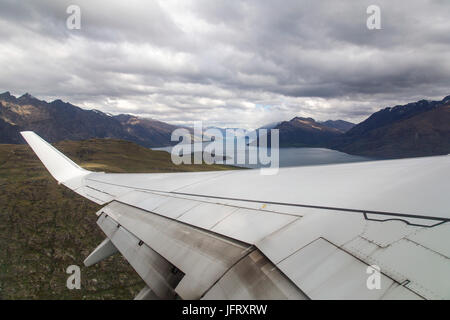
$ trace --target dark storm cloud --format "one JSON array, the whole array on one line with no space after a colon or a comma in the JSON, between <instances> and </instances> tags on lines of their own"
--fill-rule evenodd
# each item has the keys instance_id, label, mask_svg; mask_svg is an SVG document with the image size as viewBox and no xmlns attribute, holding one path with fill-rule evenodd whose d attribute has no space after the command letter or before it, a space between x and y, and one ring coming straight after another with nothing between
<instances>
[{"instance_id":1,"label":"dark storm cloud","mask_svg":"<svg viewBox=\"0 0 450 320\"><path fill-rule=\"evenodd\" d=\"M27 91L45 99L62 98L88 108L95 108L110 112L129 112L175 123L203 120L219 125L254 127L269 122L288 119L296 115L311 116L318 119L341 118L358 121L378 108L425 98L441 98L450 93L450 9L448 2L427 0L397 1L330 1L286 0L282 2L263 0L233 1L204 0L124 1L16 1L0 0L0 89L19 94ZM81 31L66 29L66 8L72 4L80 5L82 15ZM372 3L381 7L382 30L367 30L366 25L366 9Z\"/></svg>"}]
</instances>

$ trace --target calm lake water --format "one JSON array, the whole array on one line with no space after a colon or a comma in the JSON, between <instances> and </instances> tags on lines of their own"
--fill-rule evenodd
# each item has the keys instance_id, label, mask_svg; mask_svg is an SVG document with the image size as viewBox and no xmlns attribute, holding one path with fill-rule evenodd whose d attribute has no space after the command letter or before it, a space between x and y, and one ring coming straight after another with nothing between
<instances>
[{"instance_id":1,"label":"calm lake water","mask_svg":"<svg viewBox=\"0 0 450 320\"><path fill-rule=\"evenodd\" d=\"M367 157L357 156L351 155L337 151L323 148L279 148L279 167L285 167L302 166L313 165L332 164L356 162L375 160ZM254 165L248 164L248 151L257 151L256 147L249 146L244 149L235 151L233 158L236 159L238 155L243 156L245 151L247 162L246 164L236 164L235 160L233 165L251 168L260 168L262 165ZM170 153L173 147L164 147L162 148L153 148L153 150L162 150ZM267 154L269 154L266 149L261 150ZM221 154L216 151L217 156Z\"/></svg>"}]
</instances>

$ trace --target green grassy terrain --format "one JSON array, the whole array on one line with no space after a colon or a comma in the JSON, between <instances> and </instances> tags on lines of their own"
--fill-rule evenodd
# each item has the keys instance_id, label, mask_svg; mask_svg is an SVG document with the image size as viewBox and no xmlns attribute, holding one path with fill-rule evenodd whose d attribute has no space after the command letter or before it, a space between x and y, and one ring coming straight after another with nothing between
<instances>
[{"instance_id":1,"label":"green grassy terrain","mask_svg":"<svg viewBox=\"0 0 450 320\"><path fill-rule=\"evenodd\" d=\"M0 145L0 299L132 299L145 284L119 253L89 268L84 267L83 262L90 252L103 240L104 236L96 224L96 212L100 207L76 194L63 186L57 184L28 146L22 145ZM93 171L118 172L167 172L225 170L234 168L218 165L173 165L167 152L150 150L126 141L93 139L79 142L62 142L56 145L57 148L83 167ZM70 290L66 288L66 281L69 276L65 271L69 265L78 265L81 269L81 290Z\"/></svg>"}]
</instances>

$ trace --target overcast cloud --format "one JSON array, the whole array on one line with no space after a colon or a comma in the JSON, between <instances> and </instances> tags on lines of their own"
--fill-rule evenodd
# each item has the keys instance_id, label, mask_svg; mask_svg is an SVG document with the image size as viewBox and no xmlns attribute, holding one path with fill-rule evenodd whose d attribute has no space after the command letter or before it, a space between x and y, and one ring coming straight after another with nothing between
<instances>
[{"instance_id":1,"label":"overcast cloud","mask_svg":"<svg viewBox=\"0 0 450 320\"><path fill-rule=\"evenodd\" d=\"M0 0L0 91L9 91L19 95L28 92L39 98L50 100L60 98L85 108L93 108L112 113L131 113L176 124L184 124L200 119L211 125L253 128L270 122L289 119L295 116L311 116L318 120L337 119L360 121L376 110L383 107L424 99L441 99L450 93L450 2L446 0L372 1L316 1L288 0L278 1L254 0L242 1L224 0L98 1ZM371 4L380 5L382 30L368 30L366 26L366 9ZM67 8L71 3L81 7L81 30L66 29Z\"/></svg>"}]
</instances>

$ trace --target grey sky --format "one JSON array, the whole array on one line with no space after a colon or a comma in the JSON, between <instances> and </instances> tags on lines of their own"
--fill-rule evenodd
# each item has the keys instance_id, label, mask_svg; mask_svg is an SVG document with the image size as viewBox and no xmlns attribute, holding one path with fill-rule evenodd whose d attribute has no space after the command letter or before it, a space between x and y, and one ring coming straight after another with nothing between
<instances>
[{"instance_id":1,"label":"grey sky","mask_svg":"<svg viewBox=\"0 0 450 320\"><path fill-rule=\"evenodd\" d=\"M226 0L98 1L0 0L0 91L10 91L15 94L29 92L39 98L49 100L60 98L86 108L94 108L113 113L131 113L181 125L196 120L206 121L209 125L251 127L296 116L310 116L319 120L336 119L360 121L378 108L423 99L440 99L450 93L450 2L445 0L376 1L345 1L259 0L237 1ZM380 5L382 30L367 30L366 25L366 8L371 4ZM81 7L81 30L66 29L67 8L71 3Z\"/></svg>"}]
</instances>

